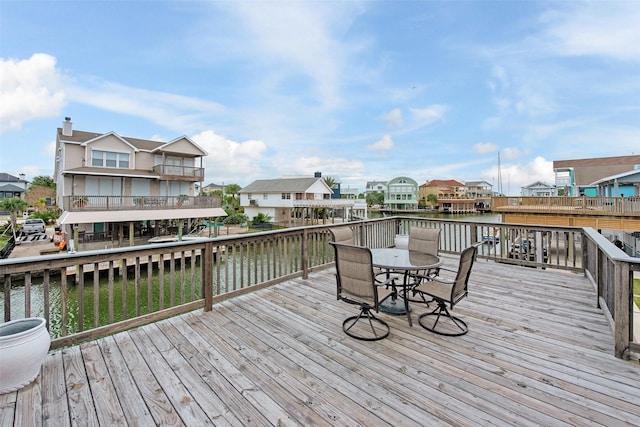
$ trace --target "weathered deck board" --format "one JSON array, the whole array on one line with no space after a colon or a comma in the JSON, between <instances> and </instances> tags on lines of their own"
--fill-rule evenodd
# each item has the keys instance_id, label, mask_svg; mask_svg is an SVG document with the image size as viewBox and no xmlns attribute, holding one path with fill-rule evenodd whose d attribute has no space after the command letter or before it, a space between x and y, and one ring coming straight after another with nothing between
<instances>
[{"instance_id":1,"label":"weathered deck board","mask_svg":"<svg viewBox=\"0 0 640 427\"><path fill-rule=\"evenodd\" d=\"M470 333L461 337L442 337L421 329L416 316L427 308L413 303L414 327L409 327L405 316L384 316L392 328L389 338L376 342L359 342L348 337L341 331L342 320L353 313L354 307L336 300L334 269L313 273L308 280L297 279L215 305L212 313L194 312L50 354L37 381L20 391L0 396L0 425L13 425L257 425L515 425L640 425L640 364L616 359L613 355L613 340L603 313L596 307L594 293L585 277L572 273L533 269L478 261L472 273L469 296L453 309L469 323ZM454 267L457 261L450 257L445 263Z\"/></svg>"}]
</instances>

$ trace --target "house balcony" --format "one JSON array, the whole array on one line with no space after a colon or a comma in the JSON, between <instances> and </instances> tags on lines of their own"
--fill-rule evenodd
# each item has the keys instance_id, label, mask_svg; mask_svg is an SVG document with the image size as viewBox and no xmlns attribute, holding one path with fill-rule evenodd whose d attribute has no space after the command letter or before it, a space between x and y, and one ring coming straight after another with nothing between
<instances>
[{"instance_id":1,"label":"house balcony","mask_svg":"<svg viewBox=\"0 0 640 427\"><path fill-rule=\"evenodd\" d=\"M221 208L221 198L213 196L104 196L84 195L64 196L62 210L74 212L92 211L153 210L178 209L188 209Z\"/></svg>"},{"instance_id":2,"label":"house balcony","mask_svg":"<svg viewBox=\"0 0 640 427\"><path fill-rule=\"evenodd\" d=\"M456 267L460 250L493 231L501 240L481 246L469 280L469 295L452 309L469 324L469 333L460 337L441 337L407 322L407 317L381 314L391 327L390 337L378 342L355 341L342 332L342 321L358 309L336 299L334 258L327 225L192 241L0 261L4 289L1 309L5 321L32 316L46 317L53 337L52 348L36 381L16 392L0 395L0 417L8 425L85 424L192 425L217 424L253 425L640 425L640 365L630 282L640 269L640 259L621 256L618 249L593 230L574 227L531 226L395 217L343 224L353 229L357 244L373 247L391 246L396 233L405 233L413 225L441 228L440 252L446 268ZM548 249L548 259L513 259L501 250L522 235L534 235L533 247ZM412 319L429 309L422 304L413 304ZM151 296L152 289L159 289L159 299ZM124 299L122 289L131 290Z\"/></svg>"},{"instance_id":3,"label":"house balcony","mask_svg":"<svg viewBox=\"0 0 640 427\"><path fill-rule=\"evenodd\" d=\"M177 181L200 182L204 181L204 168L187 166L163 165L155 165L152 170L164 180Z\"/></svg>"},{"instance_id":4,"label":"house balcony","mask_svg":"<svg viewBox=\"0 0 640 427\"><path fill-rule=\"evenodd\" d=\"M293 208L341 208L352 207L358 203L356 199L315 199L311 200L293 200Z\"/></svg>"}]
</instances>

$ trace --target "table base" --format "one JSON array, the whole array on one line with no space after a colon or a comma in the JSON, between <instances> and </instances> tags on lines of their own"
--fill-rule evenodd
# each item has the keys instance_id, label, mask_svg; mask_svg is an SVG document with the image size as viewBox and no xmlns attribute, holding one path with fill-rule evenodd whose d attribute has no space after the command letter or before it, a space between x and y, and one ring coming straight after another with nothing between
<instances>
[{"instance_id":1,"label":"table base","mask_svg":"<svg viewBox=\"0 0 640 427\"><path fill-rule=\"evenodd\" d=\"M379 310L382 312L393 315L403 315L407 314L405 306L404 301L398 299L392 300L394 299L387 299L379 306Z\"/></svg>"}]
</instances>

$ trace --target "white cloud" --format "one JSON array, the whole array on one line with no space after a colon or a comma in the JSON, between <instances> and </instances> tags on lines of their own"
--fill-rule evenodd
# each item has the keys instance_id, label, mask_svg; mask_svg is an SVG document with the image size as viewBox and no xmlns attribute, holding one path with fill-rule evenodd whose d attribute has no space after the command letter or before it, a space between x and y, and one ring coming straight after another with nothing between
<instances>
[{"instance_id":1,"label":"white cloud","mask_svg":"<svg viewBox=\"0 0 640 427\"><path fill-rule=\"evenodd\" d=\"M502 176L502 192L508 195L520 195L522 187L529 185L537 181L541 181L551 185L555 184L555 176L553 170L553 162L546 160L543 156L538 156L525 163L502 163L499 171L497 163L491 168L482 172L482 179L493 184L493 191L499 191L499 186L498 177Z\"/></svg>"},{"instance_id":2,"label":"white cloud","mask_svg":"<svg viewBox=\"0 0 640 427\"><path fill-rule=\"evenodd\" d=\"M403 118L402 111L398 108L396 108L384 114L381 117L382 120L390 125L399 127L403 125Z\"/></svg>"},{"instance_id":3,"label":"white cloud","mask_svg":"<svg viewBox=\"0 0 640 427\"><path fill-rule=\"evenodd\" d=\"M89 105L106 110L143 118L162 126L182 133L197 131L203 129L210 118L224 112L224 108L217 103L196 98L162 92L134 88L100 80L94 80L90 82L82 82L82 86L77 83L68 87L68 95L70 99L78 103Z\"/></svg>"},{"instance_id":4,"label":"white cloud","mask_svg":"<svg viewBox=\"0 0 640 427\"><path fill-rule=\"evenodd\" d=\"M255 140L250 140L239 143L228 139L223 136L217 134L211 130L207 130L195 135L191 137L193 141L207 151L208 155L205 159L206 180L209 182L216 181L218 184L223 181L228 183L233 182L244 182L246 176L255 176L260 174L260 165L267 149L266 145L263 141Z\"/></svg>"},{"instance_id":5,"label":"white cloud","mask_svg":"<svg viewBox=\"0 0 640 427\"><path fill-rule=\"evenodd\" d=\"M497 152L499 148L497 144L491 143L476 143L478 144L474 144L473 148L474 152L476 152L482 154L493 152Z\"/></svg>"},{"instance_id":6,"label":"white cloud","mask_svg":"<svg viewBox=\"0 0 640 427\"><path fill-rule=\"evenodd\" d=\"M36 119L54 117L66 106L66 96L61 86L61 77L56 68L56 58L46 54L34 54L28 60L0 59L0 132L11 129L20 129L25 122Z\"/></svg>"},{"instance_id":7,"label":"white cloud","mask_svg":"<svg viewBox=\"0 0 640 427\"><path fill-rule=\"evenodd\" d=\"M279 158L277 169L283 175L290 174L304 176L312 176L316 172L321 172L323 177L328 176L339 178L342 181L345 177L345 171L352 175L356 175L365 170L362 161L353 159L315 156L304 156L295 159L295 161L282 162L283 158Z\"/></svg>"},{"instance_id":8,"label":"white cloud","mask_svg":"<svg viewBox=\"0 0 640 427\"><path fill-rule=\"evenodd\" d=\"M501 158L505 160L513 160L518 158L525 154L520 148L514 147L506 147L500 152L502 153Z\"/></svg>"},{"instance_id":9,"label":"white cloud","mask_svg":"<svg viewBox=\"0 0 640 427\"><path fill-rule=\"evenodd\" d=\"M389 136L388 134L383 136L383 138L371 145L367 146L367 150L378 151L386 151L390 150L394 148L394 143L390 135Z\"/></svg>"},{"instance_id":10,"label":"white cloud","mask_svg":"<svg viewBox=\"0 0 640 427\"><path fill-rule=\"evenodd\" d=\"M350 45L347 41L340 38L344 30L355 17L360 6L348 3L298 2L234 2L235 11L246 29L239 37L247 38L243 47L250 49L249 55L268 66L260 71L266 74L268 79L299 79L300 74L310 77L316 99L325 107L330 109L341 105L343 101L340 92L343 77L349 70L347 62L352 50L359 49L356 45ZM270 74L269 65L277 65L278 73Z\"/></svg>"},{"instance_id":11,"label":"white cloud","mask_svg":"<svg viewBox=\"0 0 640 427\"><path fill-rule=\"evenodd\" d=\"M579 2L575 6L543 15L543 24L547 24L545 35L550 49L558 54L574 56L602 56L630 61L640 61L640 32L637 27L640 22L640 3L633 1L596 1L592 2Z\"/></svg>"},{"instance_id":12,"label":"white cloud","mask_svg":"<svg viewBox=\"0 0 640 427\"><path fill-rule=\"evenodd\" d=\"M444 115L447 110L447 107L443 105L433 105L426 108L419 109L417 108L411 108L410 110L414 117L420 124L420 126L427 126L432 124L443 119Z\"/></svg>"}]
</instances>

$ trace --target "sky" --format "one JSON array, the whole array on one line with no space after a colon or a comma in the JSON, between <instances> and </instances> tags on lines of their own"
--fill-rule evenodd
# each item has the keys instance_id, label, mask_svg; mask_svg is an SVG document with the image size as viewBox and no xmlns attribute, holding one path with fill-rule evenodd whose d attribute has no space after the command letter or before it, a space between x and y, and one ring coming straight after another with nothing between
<instances>
[{"instance_id":1,"label":"sky","mask_svg":"<svg viewBox=\"0 0 640 427\"><path fill-rule=\"evenodd\" d=\"M404 175L422 184L433 179L486 181L510 195L521 195L521 187L540 181L554 184L553 160L560 160L640 154L640 1L215 1L0 1L0 171L17 176L53 176L56 130L68 115L78 130L165 141L187 136L206 151L204 185L236 183L243 187L257 179L313 175L315 171L339 180L344 187L364 192L367 181L387 181Z\"/></svg>"}]
</instances>

